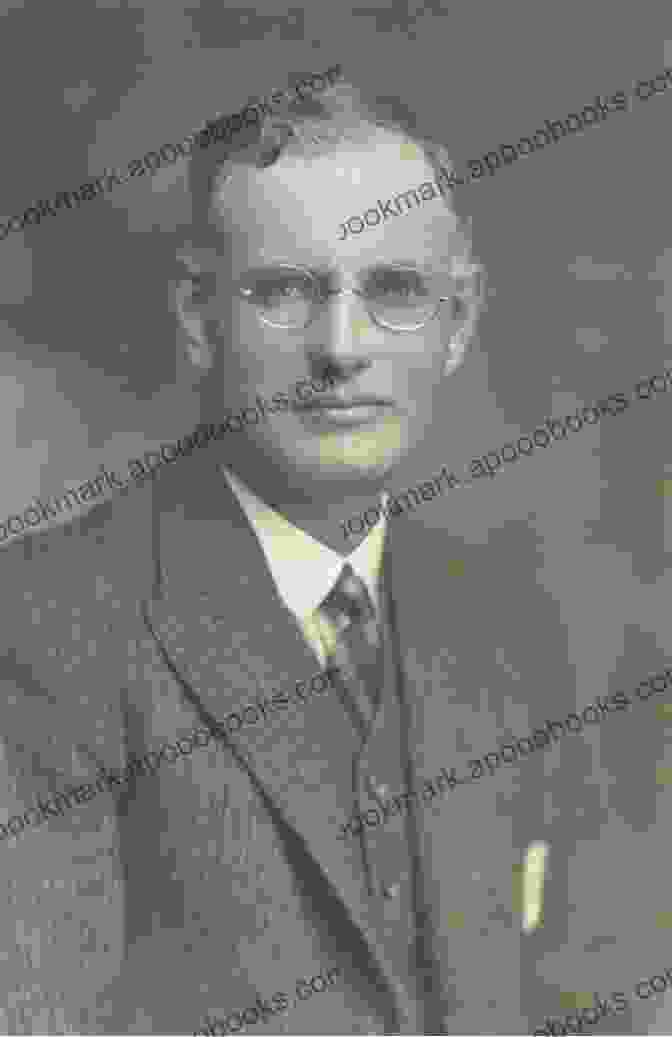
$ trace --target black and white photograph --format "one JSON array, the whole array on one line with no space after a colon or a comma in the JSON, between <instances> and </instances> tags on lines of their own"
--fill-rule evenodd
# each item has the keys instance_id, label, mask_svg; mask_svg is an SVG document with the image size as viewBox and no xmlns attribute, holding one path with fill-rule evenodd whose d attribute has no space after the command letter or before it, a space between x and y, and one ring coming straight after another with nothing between
<instances>
[{"instance_id":1,"label":"black and white photograph","mask_svg":"<svg viewBox=\"0 0 672 1037\"><path fill-rule=\"evenodd\" d=\"M5 0L0 6L5 128L0 205L0 1032L4 1034L670 1034L672 1026L672 455L672 252L669 189L672 113L672 10L666 5L492 3L240 5L201 0Z\"/></svg>"}]
</instances>

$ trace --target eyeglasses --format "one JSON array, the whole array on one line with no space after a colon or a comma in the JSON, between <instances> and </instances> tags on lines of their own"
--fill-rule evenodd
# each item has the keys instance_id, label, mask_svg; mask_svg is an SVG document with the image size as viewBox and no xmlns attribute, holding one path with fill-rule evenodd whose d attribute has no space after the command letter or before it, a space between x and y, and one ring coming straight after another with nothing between
<instances>
[{"instance_id":1,"label":"eyeglasses","mask_svg":"<svg viewBox=\"0 0 672 1037\"><path fill-rule=\"evenodd\" d=\"M304 329L312 323L329 297L344 294L356 295L362 298L371 321L379 327L398 332L417 331L437 315L441 303L452 298L440 295L432 283L431 277L412 266L394 264L372 268L365 272L361 289L328 289L324 278L303 267L282 264L274 267L247 271L237 282L237 295L256 309L258 317L264 324L281 329Z\"/></svg>"}]
</instances>

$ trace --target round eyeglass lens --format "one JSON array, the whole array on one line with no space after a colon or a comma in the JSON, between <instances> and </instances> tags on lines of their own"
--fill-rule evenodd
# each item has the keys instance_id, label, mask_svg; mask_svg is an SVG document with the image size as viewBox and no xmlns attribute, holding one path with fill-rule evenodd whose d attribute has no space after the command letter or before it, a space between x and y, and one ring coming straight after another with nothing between
<instances>
[{"instance_id":1,"label":"round eyeglass lens","mask_svg":"<svg viewBox=\"0 0 672 1037\"><path fill-rule=\"evenodd\" d=\"M366 287L366 293L372 316L382 324L397 330L412 330L427 322L434 314L438 307L436 293L432 291L426 278L418 271L411 268L391 268L383 271L377 271L370 277Z\"/></svg>"},{"instance_id":2,"label":"round eyeglass lens","mask_svg":"<svg viewBox=\"0 0 672 1037\"><path fill-rule=\"evenodd\" d=\"M298 328L306 326L310 321L315 298L315 286L313 278L307 272L288 266L282 266L270 270L250 271L241 285L241 295L256 308L261 319L272 326L289 328L293 327Z\"/></svg>"}]
</instances>

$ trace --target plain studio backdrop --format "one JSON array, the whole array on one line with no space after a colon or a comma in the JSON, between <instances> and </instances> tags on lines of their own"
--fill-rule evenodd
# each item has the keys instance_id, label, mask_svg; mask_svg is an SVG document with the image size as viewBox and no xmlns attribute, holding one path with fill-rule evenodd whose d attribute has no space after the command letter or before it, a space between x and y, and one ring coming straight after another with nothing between
<instances>
[{"instance_id":1,"label":"plain studio backdrop","mask_svg":"<svg viewBox=\"0 0 672 1037\"><path fill-rule=\"evenodd\" d=\"M460 172L474 159L619 89L629 95L629 112L611 114L603 124L569 136L464 188L458 204L473 217L474 249L488 270L489 298L476 340L462 368L445 383L445 400L426 443L405 462L390 488L404 490L446 466L460 474L471 459L529 432L547 417L567 414L669 367L672 338L672 245L669 232L672 89L644 103L631 99L633 83L672 65L672 15L667 2L628 6L609 3L463 2L333 4L324 0L288 7L274 0L241 7L217 2L77 0L47 3L2 3L0 54L3 73L3 133L0 223L55 194L185 136L208 116L238 111L252 94L262 96L337 63L364 94L397 95L419 114L418 127L447 142ZM171 306L173 267L166 247L188 212L178 165L146 176L0 241L0 520L95 476L101 463L126 475L126 458L190 432L199 415ZM518 523L521 571L531 571L553 593L577 670L589 681L593 659L623 650L613 639L615 609L623 630L633 620L661 643L670 618L661 614L672 540L672 497L661 492L662 481L671 477L672 390L505 467L498 475L424 504L410 517L392 520L444 526L468 543L485 543L507 524ZM663 965L642 948L642 976Z\"/></svg>"}]
</instances>

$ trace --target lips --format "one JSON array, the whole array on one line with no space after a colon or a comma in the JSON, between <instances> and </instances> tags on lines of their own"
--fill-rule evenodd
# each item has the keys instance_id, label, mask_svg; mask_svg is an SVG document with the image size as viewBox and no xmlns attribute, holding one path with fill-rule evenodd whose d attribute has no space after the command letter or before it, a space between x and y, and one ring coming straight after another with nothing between
<instances>
[{"instance_id":1,"label":"lips","mask_svg":"<svg viewBox=\"0 0 672 1037\"><path fill-rule=\"evenodd\" d=\"M344 433L368 426L382 428L386 420L397 412L393 404L378 397L358 396L347 400L340 398L329 400L311 401L309 405L297 410L297 417L304 427L314 433L339 431Z\"/></svg>"},{"instance_id":2,"label":"lips","mask_svg":"<svg viewBox=\"0 0 672 1037\"><path fill-rule=\"evenodd\" d=\"M360 407L389 407L394 405L391 400L369 395L360 395L346 398L339 396L321 394L318 400L314 398L306 401L297 401L294 409L305 411L330 410L353 410Z\"/></svg>"}]
</instances>

